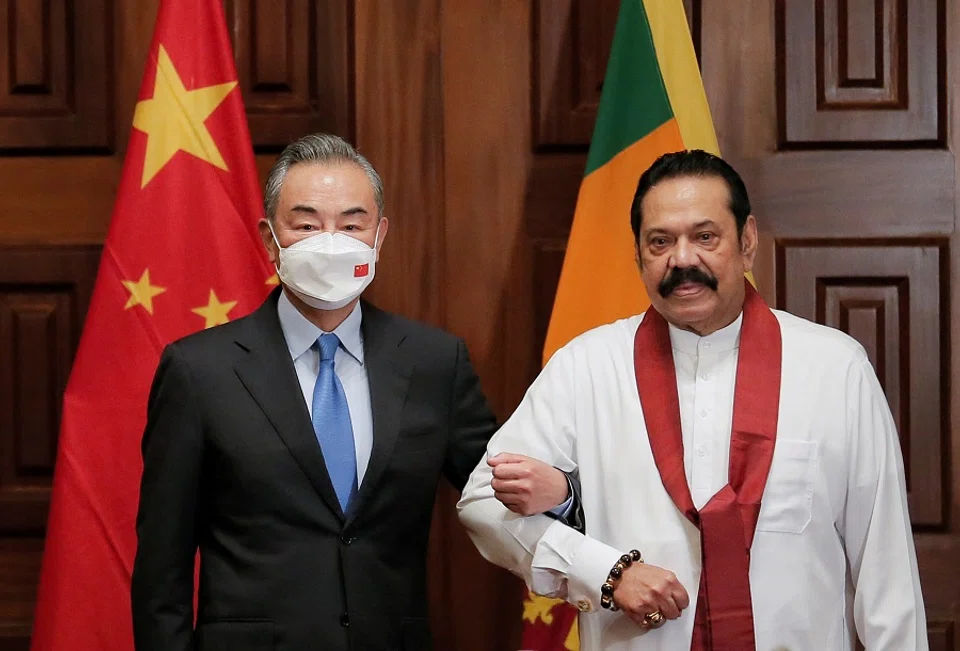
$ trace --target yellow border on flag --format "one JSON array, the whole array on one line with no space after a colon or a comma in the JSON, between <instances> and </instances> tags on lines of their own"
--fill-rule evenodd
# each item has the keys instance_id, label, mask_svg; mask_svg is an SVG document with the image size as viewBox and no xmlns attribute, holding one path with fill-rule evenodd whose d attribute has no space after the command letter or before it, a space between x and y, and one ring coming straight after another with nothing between
<instances>
[{"instance_id":1,"label":"yellow border on flag","mask_svg":"<svg viewBox=\"0 0 960 651\"><path fill-rule=\"evenodd\" d=\"M719 156L719 147L683 5L680 0L643 0L655 47L658 63L674 115L680 129L684 145L688 149L702 149Z\"/></svg>"}]
</instances>

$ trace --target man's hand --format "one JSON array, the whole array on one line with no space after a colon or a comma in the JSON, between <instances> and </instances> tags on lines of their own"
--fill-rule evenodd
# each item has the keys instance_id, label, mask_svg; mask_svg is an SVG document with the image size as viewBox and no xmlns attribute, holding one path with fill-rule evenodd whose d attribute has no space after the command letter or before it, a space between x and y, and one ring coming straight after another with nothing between
<instances>
[{"instance_id":1,"label":"man's hand","mask_svg":"<svg viewBox=\"0 0 960 651\"><path fill-rule=\"evenodd\" d=\"M493 469L492 485L496 498L510 510L524 516L542 513L562 504L569 497L569 488L566 476L558 469L544 462L523 455L502 453L490 458L486 461Z\"/></svg>"},{"instance_id":2,"label":"man's hand","mask_svg":"<svg viewBox=\"0 0 960 651\"><path fill-rule=\"evenodd\" d=\"M637 624L646 627L645 617L658 611L666 618L671 620L679 618L682 610L689 606L689 596L673 572L654 566L643 563L634 563L625 569L613 595L614 603Z\"/></svg>"}]
</instances>

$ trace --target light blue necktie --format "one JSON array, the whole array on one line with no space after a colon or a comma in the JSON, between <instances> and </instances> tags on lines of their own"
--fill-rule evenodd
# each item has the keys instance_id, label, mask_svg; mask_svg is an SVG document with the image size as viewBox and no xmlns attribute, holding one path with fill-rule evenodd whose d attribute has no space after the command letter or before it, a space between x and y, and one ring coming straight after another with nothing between
<instances>
[{"instance_id":1,"label":"light blue necktie","mask_svg":"<svg viewBox=\"0 0 960 651\"><path fill-rule=\"evenodd\" d=\"M336 335L327 333L320 336L317 341L320 357L319 371L314 390L312 405L312 423L322 450L328 472L342 509L345 514L351 498L357 488L357 466L353 430L345 393L340 379L336 376L334 358L341 341Z\"/></svg>"}]
</instances>

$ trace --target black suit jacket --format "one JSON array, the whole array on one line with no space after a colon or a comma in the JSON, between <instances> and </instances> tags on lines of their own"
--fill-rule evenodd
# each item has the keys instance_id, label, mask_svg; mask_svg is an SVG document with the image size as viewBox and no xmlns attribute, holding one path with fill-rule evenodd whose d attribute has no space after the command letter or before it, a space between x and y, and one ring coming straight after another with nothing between
<instances>
[{"instance_id":1,"label":"black suit jacket","mask_svg":"<svg viewBox=\"0 0 960 651\"><path fill-rule=\"evenodd\" d=\"M364 303L362 328L373 415L374 442L368 469L347 514L341 513L277 317L278 290L253 315L185 338L164 349L151 392L143 444L144 466L137 523L138 545L132 580L132 607L137 651L315 651L425 650L431 647L427 610L426 553L435 493L442 472L459 491L480 459L496 426L461 340L442 331L389 314ZM194 557L198 549L201 561L197 621L193 624Z\"/></svg>"}]
</instances>

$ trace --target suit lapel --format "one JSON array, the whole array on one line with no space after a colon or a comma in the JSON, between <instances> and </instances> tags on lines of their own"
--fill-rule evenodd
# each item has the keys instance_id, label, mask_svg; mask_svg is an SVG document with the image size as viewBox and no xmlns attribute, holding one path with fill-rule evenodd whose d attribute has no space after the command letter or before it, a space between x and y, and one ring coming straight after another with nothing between
<instances>
[{"instance_id":1,"label":"suit lapel","mask_svg":"<svg viewBox=\"0 0 960 651\"><path fill-rule=\"evenodd\" d=\"M248 327L244 334L237 339L237 344L247 351L248 355L235 365L235 370L241 381L262 410L294 458L329 508L342 519L344 517L327 471L321 449L315 435L289 351L280 326L276 305L280 291L276 291L247 321Z\"/></svg>"},{"instance_id":2,"label":"suit lapel","mask_svg":"<svg viewBox=\"0 0 960 651\"><path fill-rule=\"evenodd\" d=\"M401 415L406 399L413 363L399 347L406 336L390 323L391 316L365 302L362 306L363 316L361 327L364 339L364 363L366 367L370 391L373 422L373 445L369 462L358 492L349 509L348 522L354 519L375 491L393 452L400 430Z\"/></svg>"}]
</instances>

